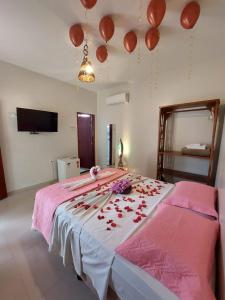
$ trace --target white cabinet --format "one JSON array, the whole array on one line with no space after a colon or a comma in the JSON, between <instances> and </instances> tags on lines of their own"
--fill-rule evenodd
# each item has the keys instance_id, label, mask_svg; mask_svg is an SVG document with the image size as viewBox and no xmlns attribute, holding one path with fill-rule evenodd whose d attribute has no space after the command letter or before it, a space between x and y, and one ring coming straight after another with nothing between
<instances>
[{"instance_id":1,"label":"white cabinet","mask_svg":"<svg viewBox=\"0 0 225 300\"><path fill-rule=\"evenodd\" d=\"M81 175L80 174L80 159L76 157L66 157L68 158L59 159L57 160L58 174L58 180L61 181L65 179L77 176Z\"/></svg>"}]
</instances>

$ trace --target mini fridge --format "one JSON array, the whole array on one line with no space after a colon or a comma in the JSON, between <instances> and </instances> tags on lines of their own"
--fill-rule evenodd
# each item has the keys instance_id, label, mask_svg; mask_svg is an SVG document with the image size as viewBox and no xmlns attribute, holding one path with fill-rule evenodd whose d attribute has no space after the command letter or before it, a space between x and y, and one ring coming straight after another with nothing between
<instances>
[{"instance_id":1,"label":"mini fridge","mask_svg":"<svg viewBox=\"0 0 225 300\"><path fill-rule=\"evenodd\" d=\"M69 157L60 159L57 160L58 176L58 180L61 181L65 179L77 176L81 175L80 174L80 159L76 157Z\"/></svg>"}]
</instances>

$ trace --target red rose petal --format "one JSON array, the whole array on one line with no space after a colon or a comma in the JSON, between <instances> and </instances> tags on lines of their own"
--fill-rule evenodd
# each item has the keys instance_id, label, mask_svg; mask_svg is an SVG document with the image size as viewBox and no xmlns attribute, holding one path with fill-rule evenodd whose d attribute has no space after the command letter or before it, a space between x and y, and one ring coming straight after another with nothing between
<instances>
[{"instance_id":1,"label":"red rose petal","mask_svg":"<svg viewBox=\"0 0 225 300\"><path fill-rule=\"evenodd\" d=\"M112 228L113 227L116 227L117 226L116 223L111 223Z\"/></svg>"},{"instance_id":2,"label":"red rose petal","mask_svg":"<svg viewBox=\"0 0 225 300\"><path fill-rule=\"evenodd\" d=\"M84 205L84 209L87 210L90 208L90 205Z\"/></svg>"},{"instance_id":3,"label":"red rose petal","mask_svg":"<svg viewBox=\"0 0 225 300\"><path fill-rule=\"evenodd\" d=\"M122 218L123 217L122 213L119 213L118 216L118 218Z\"/></svg>"}]
</instances>

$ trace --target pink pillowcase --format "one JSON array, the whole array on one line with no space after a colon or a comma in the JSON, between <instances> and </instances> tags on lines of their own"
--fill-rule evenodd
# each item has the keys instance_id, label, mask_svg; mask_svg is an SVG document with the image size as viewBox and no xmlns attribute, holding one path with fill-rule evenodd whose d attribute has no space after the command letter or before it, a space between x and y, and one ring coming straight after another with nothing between
<instances>
[{"instance_id":1,"label":"pink pillowcase","mask_svg":"<svg viewBox=\"0 0 225 300\"><path fill-rule=\"evenodd\" d=\"M158 207L156 214L142 229L116 248L116 253L144 270L163 284L174 293L182 300L198 299L211 300L216 300L211 289L210 282L214 257L214 250L218 234L219 226L218 221L213 221L193 213L189 210L170 205L162 204Z\"/></svg>"},{"instance_id":2,"label":"pink pillowcase","mask_svg":"<svg viewBox=\"0 0 225 300\"><path fill-rule=\"evenodd\" d=\"M164 203L184 208L192 210L205 216L212 217L218 220L218 215L215 209L215 205L217 197L217 189L213 187L198 183L185 181L181 181L176 184L175 188L172 192L164 201Z\"/></svg>"}]
</instances>

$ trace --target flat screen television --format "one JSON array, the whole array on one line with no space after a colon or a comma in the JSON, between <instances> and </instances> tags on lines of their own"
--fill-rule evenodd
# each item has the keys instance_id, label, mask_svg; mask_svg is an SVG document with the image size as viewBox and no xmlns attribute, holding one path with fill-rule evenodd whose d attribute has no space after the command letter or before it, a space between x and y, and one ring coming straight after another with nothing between
<instances>
[{"instance_id":1,"label":"flat screen television","mask_svg":"<svg viewBox=\"0 0 225 300\"><path fill-rule=\"evenodd\" d=\"M21 108L16 108L17 112L17 121L18 131L25 131L33 133L44 132L57 132L58 130L58 113L45 111L29 109Z\"/></svg>"}]
</instances>

